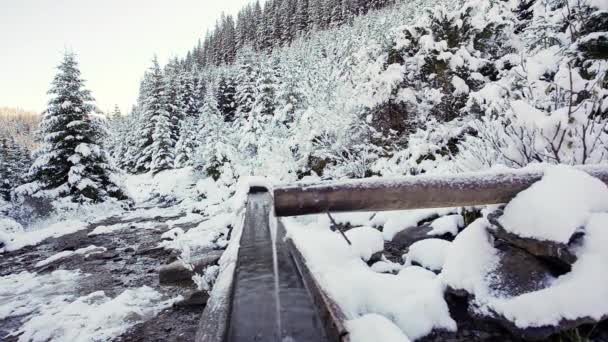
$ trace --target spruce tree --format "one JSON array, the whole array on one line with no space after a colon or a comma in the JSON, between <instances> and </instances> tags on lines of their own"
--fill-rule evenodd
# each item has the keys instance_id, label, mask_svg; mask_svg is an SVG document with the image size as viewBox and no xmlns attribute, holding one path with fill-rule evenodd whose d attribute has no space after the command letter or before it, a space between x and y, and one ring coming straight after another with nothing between
<instances>
[{"instance_id":1,"label":"spruce tree","mask_svg":"<svg viewBox=\"0 0 608 342\"><path fill-rule=\"evenodd\" d=\"M137 156L135 166L135 172L147 172L152 170L156 172L172 167L173 163L173 155L172 150L175 143L173 134L174 130L174 124L171 119L171 108L166 93L166 83L159 65L157 59L154 57L153 64L148 73L148 79L144 84L145 97L143 100L143 108L140 116L139 143Z\"/></svg>"},{"instance_id":2,"label":"spruce tree","mask_svg":"<svg viewBox=\"0 0 608 342\"><path fill-rule=\"evenodd\" d=\"M225 76L221 76L216 93L216 98L218 103L218 107L224 118L225 122L233 122L235 118L236 112L236 103L235 99L236 89L236 85L234 80L232 76L227 75Z\"/></svg>"},{"instance_id":3,"label":"spruce tree","mask_svg":"<svg viewBox=\"0 0 608 342\"><path fill-rule=\"evenodd\" d=\"M241 51L238 57L239 69L237 76L236 94L235 97L237 110L236 111L237 117L242 118L246 118L252 109L255 100L256 86L256 79L259 77L257 67L254 63L254 58L253 51L248 49Z\"/></svg>"},{"instance_id":4,"label":"spruce tree","mask_svg":"<svg viewBox=\"0 0 608 342\"><path fill-rule=\"evenodd\" d=\"M104 201L111 197L119 199L126 198L122 190L112 179L113 169L108 162L106 153L100 145L101 133L91 116L94 109L93 98L88 90L84 89L84 82L81 78L75 55L71 53L66 53L48 93L52 96L39 127L40 146L35 154L36 158L27 175L29 183L20 186L16 191L17 196L28 196L52 199L67 198L79 203L96 203Z\"/></svg>"},{"instance_id":5,"label":"spruce tree","mask_svg":"<svg viewBox=\"0 0 608 342\"><path fill-rule=\"evenodd\" d=\"M192 158L195 150L198 145L197 137L198 131L198 118L194 117L186 117L180 124L180 138L176 144L175 153L175 167L178 168L192 165Z\"/></svg>"}]
</instances>

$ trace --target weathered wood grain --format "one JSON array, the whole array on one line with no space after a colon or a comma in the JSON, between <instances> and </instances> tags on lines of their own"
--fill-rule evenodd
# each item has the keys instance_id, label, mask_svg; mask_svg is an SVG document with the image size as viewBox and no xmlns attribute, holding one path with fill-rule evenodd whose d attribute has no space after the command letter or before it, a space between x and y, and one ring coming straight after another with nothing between
<instances>
[{"instance_id":1,"label":"weathered wood grain","mask_svg":"<svg viewBox=\"0 0 608 342\"><path fill-rule=\"evenodd\" d=\"M324 183L312 185L281 187L274 189L275 212L277 217L324 213L325 212L364 211L378 211L469 206L505 203L543 177L543 171L520 171L516 170L511 172L462 174L450 176L416 176L388 179L387 178ZM587 166L580 169L608 183L608 166Z\"/></svg>"}]
</instances>

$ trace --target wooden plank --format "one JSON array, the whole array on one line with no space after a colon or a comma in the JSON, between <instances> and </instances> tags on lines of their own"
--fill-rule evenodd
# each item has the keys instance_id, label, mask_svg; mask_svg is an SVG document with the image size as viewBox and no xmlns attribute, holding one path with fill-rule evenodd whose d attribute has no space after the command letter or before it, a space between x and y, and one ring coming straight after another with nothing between
<instances>
[{"instance_id":1,"label":"wooden plank","mask_svg":"<svg viewBox=\"0 0 608 342\"><path fill-rule=\"evenodd\" d=\"M516 171L511 172L462 174L450 176L417 176L397 178L385 178L339 182L331 182L312 185L283 187L275 188L274 192L275 210L276 216L292 216L330 212L361 211L378 211L469 206L506 203L517 194L542 178L543 171ZM588 173L608 184L608 168L604 166L587 166L578 168Z\"/></svg>"}]
</instances>

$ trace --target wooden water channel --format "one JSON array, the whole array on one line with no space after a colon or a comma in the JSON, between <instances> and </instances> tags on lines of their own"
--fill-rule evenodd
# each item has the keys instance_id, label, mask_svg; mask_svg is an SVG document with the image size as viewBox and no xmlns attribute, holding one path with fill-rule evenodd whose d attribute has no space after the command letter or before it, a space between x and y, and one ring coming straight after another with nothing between
<instances>
[{"instance_id":1,"label":"wooden water channel","mask_svg":"<svg viewBox=\"0 0 608 342\"><path fill-rule=\"evenodd\" d=\"M393 179L364 180L293 186L275 188L272 196L268 189L256 187L250 189L239 251L230 292L221 305L208 305L203 313L196 338L196 342L215 342L276 341L284 342L333 341L346 342L350 340L344 325L345 316L318 284L308 269L304 259L291 240L285 238L285 230L279 217L350 211L373 211L455 207L505 203L543 177L543 171L531 172L514 171L497 174L466 174L446 177L422 176ZM582 171L586 172L608 184L608 167L580 167ZM272 238L272 232L276 230L276 239Z\"/></svg>"}]
</instances>

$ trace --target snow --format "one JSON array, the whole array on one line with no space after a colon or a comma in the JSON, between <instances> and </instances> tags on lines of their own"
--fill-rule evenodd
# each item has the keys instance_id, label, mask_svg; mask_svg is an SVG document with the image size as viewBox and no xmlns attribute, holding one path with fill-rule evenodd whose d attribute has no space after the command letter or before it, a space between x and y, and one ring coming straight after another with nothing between
<instances>
[{"instance_id":1,"label":"snow","mask_svg":"<svg viewBox=\"0 0 608 342\"><path fill-rule=\"evenodd\" d=\"M403 269L403 265L386 260L382 260L375 263L370 267L374 272L383 273L390 273L397 272Z\"/></svg>"},{"instance_id":2,"label":"snow","mask_svg":"<svg viewBox=\"0 0 608 342\"><path fill-rule=\"evenodd\" d=\"M408 252L404 257L405 261L405 265L411 265L412 263L416 263L433 271L439 271L443 268L447 252L451 244L449 241L438 239L425 239L417 242L411 245Z\"/></svg>"},{"instance_id":3,"label":"snow","mask_svg":"<svg viewBox=\"0 0 608 342\"><path fill-rule=\"evenodd\" d=\"M457 96L459 95L468 94L470 90L468 86L464 80L457 76L453 76L452 81L452 85L454 86L455 90L453 91L453 95Z\"/></svg>"},{"instance_id":4,"label":"snow","mask_svg":"<svg viewBox=\"0 0 608 342\"><path fill-rule=\"evenodd\" d=\"M485 285L484 276L492 270L498 263L497 251L493 247L486 229L490 225L485 218L480 218L467 227L455 238L446 254L444 266L441 274L446 285L457 290L464 290L469 293L480 294L486 296L489 291Z\"/></svg>"},{"instance_id":5,"label":"snow","mask_svg":"<svg viewBox=\"0 0 608 342\"><path fill-rule=\"evenodd\" d=\"M88 236L94 236L96 235L107 234L126 229L154 229L158 227L158 222L152 221L148 221L144 222L123 223L107 226L98 226L92 231L88 233Z\"/></svg>"},{"instance_id":6,"label":"snow","mask_svg":"<svg viewBox=\"0 0 608 342\"><path fill-rule=\"evenodd\" d=\"M124 332L131 326L149 319L165 308L170 307L177 299L163 300L162 295L150 287L145 286L138 288L126 290L115 298L110 298L101 290L79 298L71 302L56 302L44 305L39 310L39 314L31 318L14 333L21 334L18 341L45 342L50 340L82 342L110 340Z\"/></svg>"},{"instance_id":7,"label":"snow","mask_svg":"<svg viewBox=\"0 0 608 342\"><path fill-rule=\"evenodd\" d=\"M369 227L359 227L348 230L345 234L351 243L351 247L354 253L360 256L364 261L368 261L374 253L383 251L384 247L384 240L382 234L379 230Z\"/></svg>"},{"instance_id":8,"label":"snow","mask_svg":"<svg viewBox=\"0 0 608 342\"><path fill-rule=\"evenodd\" d=\"M429 232L428 235L440 236L446 234L450 234L455 237L458 233L459 228L464 227L464 218L459 214L454 215L449 215L443 216L433 221L431 224L432 231Z\"/></svg>"},{"instance_id":9,"label":"snow","mask_svg":"<svg viewBox=\"0 0 608 342\"><path fill-rule=\"evenodd\" d=\"M151 173L136 175L127 175L124 183L126 190L133 199L138 203L144 202L151 199L155 196L170 196L181 199L191 196L196 183L194 170L190 167L163 171L155 175Z\"/></svg>"},{"instance_id":10,"label":"snow","mask_svg":"<svg viewBox=\"0 0 608 342\"><path fill-rule=\"evenodd\" d=\"M456 330L456 325L449 315L449 311L443 297L444 285L436 278L432 278L415 272L398 275L376 273L351 249L339 233L331 231L325 221L308 218L283 220L289 236L303 254L311 271L322 287L332 299L336 301L348 319L353 320L367 314L378 314L390 320L411 340L427 335L433 328L451 330Z\"/></svg>"},{"instance_id":11,"label":"snow","mask_svg":"<svg viewBox=\"0 0 608 342\"><path fill-rule=\"evenodd\" d=\"M573 320L585 317L589 317L595 320L599 320L608 316L608 288L604 285L608 283L608 251L606 247L608 243L608 213L598 213L591 216L586 225L586 233L583 244L576 254L578 259L572 267L572 271L556 279L548 288L511 298L489 298L487 306L514 322L519 327L538 327L546 325L556 325L562 320Z\"/></svg>"},{"instance_id":12,"label":"snow","mask_svg":"<svg viewBox=\"0 0 608 342\"><path fill-rule=\"evenodd\" d=\"M196 188L199 193L205 196L206 199L214 203L217 203L226 200L225 196L227 191L223 189L211 178L206 178L198 181L196 185Z\"/></svg>"},{"instance_id":13,"label":"snow","mask_svg":"<svg viewBox=\"0 0 608 342\"><path fill-rule=\"evenodd\" d=\"M55 254L35 264L36 269L37 268L45 266L55 261L69 257L73 255L84 255L86 258L88 255L105 252L107 249L104 247L99 247L92 245L87 247L86 247L73 251L63 251Z\"/></svg>"},{"instance_id":14,"label":"snow","mask_svg":"<svg viewBox=\"0 0 608 342\"><path fill-rule=\"evenodd\" d=\"M62 303L72 297L72 293L76 287L79 280L84 276L78 271L57 270L51 273L40 275L33 273L23 272L0 277L0 320L10 317L17 317L36 312L44 305L51 305L51 303Z\"/></svg>"},{"instance_id":15,"label":"snow","mask_svg":"<svg viewBox=\"0 0 608 342\"><path fill-rule=\"evenodd\" d=\"M519 236L563 243L567 243L576 230L584 226L591 213L604 211L608 211L608 187L601 181L584 172L565 166L556 166L547 168L541 181L536 183L526 190L517 195L506 207L503 216L498 220L506 230Z\"/></svg>"},{"instance_id":16,"label":"snow","mask_svg":"<svg viewBox=\"0 0 608 342\"><path fill-rule=\"evenodd\" d=\"M87 223L79 220L67 220L54 223L45 228L27 231L23 233L14 235L12 241L9 241L5 247L6 251L13 251L28 246L35 245L48 238L61 236L79 231L87 227Z\"/></svg>"},{"instance_id":17,"label":"snow","mask_svg":"<svg viewBox=\"0 0 608 342\"><path fill-rule=\"evenodd\" d=\"M379 212L372 220L373 225L383 225L383 236L386 241L391 241L397 233L408 228L413 227L418 225L418 222L436 215L440 215L447 214L454 211L456 209L449 208L445 209L421 209L415 210L395 211Z\"/></svg>"},{"instance_id":18,"label":"snow","mask_svg":"<svg viewBox=\"0 0 608 342\"><path fill-rule=\"evenodd\" d=\"M15 234L23 232L24 230L23 226L17 222L10 218L6 217L7 218L0 217L0 232L3 232L9 234Z\"/></svg>"},{"instance_id":19,"label":"snow","mask_svg":"<svg viewBox=\"0 0 608 342\"><path fill-rule=\"evenodd\" d=\"M169 230L165 232L161 235L161 240L174 240L178 238L184 234L184 230L178 227Z\"/></svg>"},{"instance_id":20,"label":"snow","mask_svg":"<svg viewBox=\"0 0 608 342\"><path fill-rule=\"evenodd\" d=\"M563 320L572 320L587 317L597 320L608 315L608 303L605 299L608 295L608 289L605 285L608 281L608 269L605 264L608 259L608 251L605 247L608 242L608 213L595 213L590 216L585 227L586 232L583 243L576 251L577 260L572 267L572 271L552 280L549 287L517 296L509 297L494 293L490 290L487 277L495 268L498 262L497 250L492 246L487 230L488 222L483 218L476 221L459 234L448 251L442 275L444 283L454 289L463 290L474 295L474 308L478 313L485 314L495 313L504 316L520 328L556 325Z\"/></svg>"},{"instance_id":21,"label":"snow","mask_svg":"<svg viewBox=\"0 0 608 342\"><path fill-rule=\"evenodd\" d=\"M346 328L349 332L350 341L355 342L383 341L400 342L409 342L410 340L395 324L385 317L377 314L367 314L358 318L345 322Z\"/></svg>"},{"instance_id":22,"label":"snow","mask_svg":"<svg viewBox=\"0 0 608 342\"><path fill-rule=\"evenodd\" d=\"M92 236L111 233L121 230L126 229L130 227L130 223L126 223L122 224L118 224L107 226L99 226L97 227L92 231L87 234L88 236Z\"/></svg>"}]
</instances>

